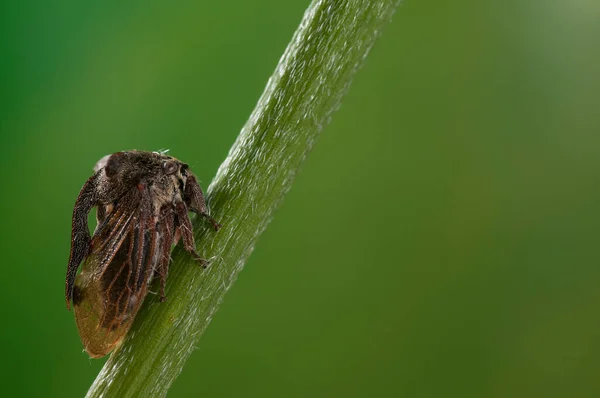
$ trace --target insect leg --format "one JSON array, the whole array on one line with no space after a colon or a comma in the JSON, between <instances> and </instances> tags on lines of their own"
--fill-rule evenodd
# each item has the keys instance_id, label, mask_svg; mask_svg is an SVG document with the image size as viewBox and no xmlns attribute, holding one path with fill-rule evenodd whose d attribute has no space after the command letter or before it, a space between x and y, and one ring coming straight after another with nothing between
<instances>
[{"instance_id":1,"label":"insect leg","mask_svg":"<svg viewBox=\"0 0 600 398\"><path fill-rule=\"evenodd\" d=\"M208 266L209 261L202 258L199 255L196 251L192 225L190 219L188 215L188 210L186 205L184 202L180 202L175 205L175 210L177 218L177 227L183 239L184 249L189 252L202 267L205 268Z\"/></svg>"},{"instance_id":2,"label":"insect leg","mask_svg":"<svg viewBox=\"0 0 600 398\"><path fill-rule=\"evenodd\" d=\"M187 178L184 194L186 203L189 209L189 210L201 215L207 219L212 225L216 232L222 226L209 215L204 196L201 188L196 178L192 173Z\"/></svg>"},{"instance_id":3,"label":"insect leg","mask_svg":"<svg viewBox=\"0 0 600 398\"><path fill-rule=\"evenodd\" d=\"M160 218L157 228L159 232L160 239L159 257L157 271L160 278L160 301L162 302L166 301L165 289L169 266L171 258L171 246L174 240L175 218L171 205L167 205L161 209Z\"/></svg>"},{"instance_id":4,"label":"insect leg","mask_svg":"<svg viewBox=\"0 0 600 398\"><path fill-rule=\"evenodd\" d=\"M98 198L98 194L97 189L99 177L99 173L96 173L86 181L76 201L73 213L72 222L71 248L66 277L65 290L65 298L67 307L70 311L70 301L73 295L73 289L78 267L85 257L89 254L91 239L88 227L88 215L91 209L97 204Z\"/></svg>"}]
</instances>

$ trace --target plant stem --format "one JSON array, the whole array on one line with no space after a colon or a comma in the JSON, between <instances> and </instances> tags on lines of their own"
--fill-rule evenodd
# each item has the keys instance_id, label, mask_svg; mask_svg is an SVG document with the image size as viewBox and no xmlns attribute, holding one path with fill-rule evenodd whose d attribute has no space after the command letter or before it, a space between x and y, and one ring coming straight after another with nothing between
<instances>
[{"instance_id":1,"label":"plant stem","mask_svg":"<svg viewBox=\"0 0 600 398\"><path fill-rule=\"evenodd\" d=\"M194 349L200 337L253 249L254 245L293 182L299 169L321 131L339 105L353 78L383 28L390 20L399 0L314 0L306 12L257 105L207 191L207 197L214 217L222 223L222 229L216 234L203 219L195 218L196 241L200 243L199 252L213 261L209 269L202 271L188 254L177 248L174 252L167 285L167 302L160 304L155 296L148 296L123 344L110 357L88 392L87 397L164 396Z\"/></svg>"}]
</instances>

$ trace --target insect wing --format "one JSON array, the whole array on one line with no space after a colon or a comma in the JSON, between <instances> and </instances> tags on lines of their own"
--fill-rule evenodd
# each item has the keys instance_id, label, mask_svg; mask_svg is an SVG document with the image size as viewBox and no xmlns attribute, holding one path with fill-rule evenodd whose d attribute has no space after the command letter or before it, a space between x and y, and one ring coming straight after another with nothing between
<instances>
[{"instance_id":1,"label":"insect wing","mask_svg":"<svg viewBox=\"0 0 600 398\"><path fill-rule=\"evenodd\" d=\"M84 262L81 273L77 276L73 298L76 321L83 344L89 355L93 357L100 357L105 355L118 345L128 330L148 291L148 285L155 269L159 255L160 237L156 231L150 198L142 198L138 189L134 189L112 208L104 209L103 219L92 237L92 251Z\"/></svg>"}]
</instances>

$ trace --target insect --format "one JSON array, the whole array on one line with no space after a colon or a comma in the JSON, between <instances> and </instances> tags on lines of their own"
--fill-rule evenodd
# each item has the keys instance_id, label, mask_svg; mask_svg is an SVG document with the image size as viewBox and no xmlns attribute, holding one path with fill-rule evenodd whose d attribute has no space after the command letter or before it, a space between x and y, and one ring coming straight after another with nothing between
<instances>
[{"instance_id":1,"label":"insect","mask_svg":"<svg viewBox=\"0 0 600 398\"><path fill-rule=\"evenodd\" d=\"M96 358L104 356L122 341L143 301L154 277L160 278L160 300L165 301L165 285L169 267L171 247L181 239L186 250L205 268L208 263L196 251L189 211L199 214L211 222L216 231L221 226L209 215L201 187L187 165L179 160L162 153L133 150L115 153L99 160L94 169L95 173L84 184L76 201L73 213L70 257L66 273L65 297L68 310L72 300L77 326L85 349L90 356ZM88 213L96 206L97 227L91 237L88 227ZM77 276L77 270L83 261L82 270Z\"/></svg>"}]
</instances>

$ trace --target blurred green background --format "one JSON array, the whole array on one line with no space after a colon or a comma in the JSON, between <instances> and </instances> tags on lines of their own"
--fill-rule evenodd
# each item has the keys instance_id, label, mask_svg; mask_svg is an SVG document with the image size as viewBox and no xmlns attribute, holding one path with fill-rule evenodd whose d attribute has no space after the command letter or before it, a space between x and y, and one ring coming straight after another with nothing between
<instances>
[{"instance_id":1,"label":"blurred green background","mask_svg":"<svg viewBox=\"0 0 600 398\"><path fill-rule=\"evenodd\" d=\"M600 243L600 119L597 112L600 105L600 3L596 0L543 1L405 0L374 49L341 108L320 139L293 188L172 389L170 397L307 397L600 397ZM12 0L0 4L0 145L2 257L2 391L5 396L82 397L104 362L90 359L83 353L72 314L65 309L63 293L72 208L79 190L99 157L122 149L171 150L171 154L189 163L206 188L252 109L310 1L265 0L252 2L144 1L91 2Z\"/></svg>"}]
</instances>

